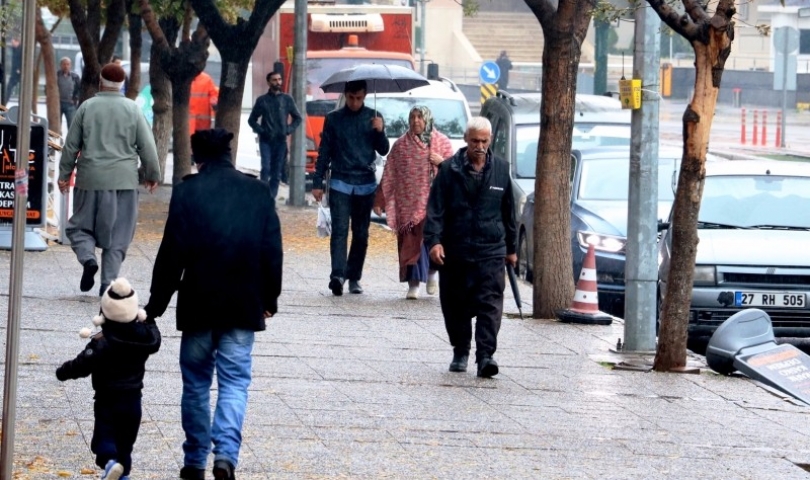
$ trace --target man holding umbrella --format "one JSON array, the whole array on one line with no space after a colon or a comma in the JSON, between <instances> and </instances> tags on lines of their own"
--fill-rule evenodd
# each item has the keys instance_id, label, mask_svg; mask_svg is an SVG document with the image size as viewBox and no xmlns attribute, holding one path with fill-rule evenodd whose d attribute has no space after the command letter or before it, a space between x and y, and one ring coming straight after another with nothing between
<instances>
[{"instance_id":1,"label":"man holding umbrella","mask_svg":"<svg viewBox=\"0 0 810 480\"><path fill-rule=\"evenodd\" d=\"M329 287L334 295L342 296L345 279L349 279L349 292L356 294L364 292L360 282L367 248L370 218L377 186L375 172L376 155L386 155L389 149L389 142L384 130L384 120L375 110L365 106L364 102L367 92L367 84L365 80L346 81L344 89L345 106L328 114L325 120L313 182L313 195L316 201L321 202L324 192L324 180L327 170L332 171L328 187L332 226L330 243L331 267ZM350 221L352 232L352 243L347 255L347 241Z\"/></svg>"}]
</instances>

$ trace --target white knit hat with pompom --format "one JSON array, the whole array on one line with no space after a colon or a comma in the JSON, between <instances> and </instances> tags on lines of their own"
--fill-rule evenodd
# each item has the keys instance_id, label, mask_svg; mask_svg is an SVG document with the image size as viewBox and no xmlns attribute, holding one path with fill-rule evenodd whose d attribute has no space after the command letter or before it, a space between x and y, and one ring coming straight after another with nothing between
<instances>
[{"instance_id":1,"label":"white knit hat with pompom","mask_svg":"<svg viewBox=\"0 0 810 480\"><path fill-rule=\"evenodd\" d=\"M144 310L139 308L139 302L137 293L125 278L121 277L113 281L102 296L100 313L93 318L93 323L96 327L100 326L107 321L113 321L123 323L128 323L132 321L142 321L146 319L146 314ZM90 328L85 327L80 332L81 338L88 338L93 334Z\"/></svg>"}]
</instances>

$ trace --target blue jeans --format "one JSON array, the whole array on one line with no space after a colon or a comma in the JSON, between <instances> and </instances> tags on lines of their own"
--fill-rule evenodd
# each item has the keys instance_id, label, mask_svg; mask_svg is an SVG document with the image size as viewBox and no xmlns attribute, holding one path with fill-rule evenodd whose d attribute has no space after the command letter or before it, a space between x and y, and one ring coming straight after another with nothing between
<instances>
[{"instance_id":1,"label":"blue jeans","mask_svg":"<svg viewBox=\"0 0 810 480\"><path fill-rule=\"evenodd\" d=\"M60 115L64 115L66 122L67 128L69 129L76 112L76 106L71 102L60 102Z\"/></svg>"},{"instance_id":2,"label":"blue jeans","mask_svg":"<svg viewBox=\"0 0 810 480\"><path fill-rule=\"evenodd\" d=\"M264 182L269 182L272 195L275 198L278 192L279 184L286 159L287 153L286 137L284 140L269 142L260 138L259 147L261 162L260 180Z\"/></svg>"},{"instance_id":3,"label":"blue jeans","mask_svg":"<svg viewBox=\"0 0 810 480\"><path fill-rule=\"evenodd\" d=\"M197 332L183 332L180 349L180 366L183 382L181 409L182 426L187 437L183 445L185 466L204 469L213 443L214 460L226 460L236 467L242 440L242 428L246 410L249 386L251 381L251 353L254 342L255 332L241 329L211 330ZM210 391L215 367L217 374L218 395L212 425L210 406Z\"/></svg>"},{"instance_id":4,"label":"blue jeans","mask_svg":"<svg viewBox=\"0 0 810 480\"><path fill-rule=\"evenodd\" d=\"M357 281L361 280L363 268L368 246L370 220L375 194L366 195L346 194L330 188L329 197L329 203L332 222L332 231L330 241L331 264L332 270L329 278L339 278ZM347 255L347 247L350 222L352 235L351 244Z\"/></svg>"}]
</instances>

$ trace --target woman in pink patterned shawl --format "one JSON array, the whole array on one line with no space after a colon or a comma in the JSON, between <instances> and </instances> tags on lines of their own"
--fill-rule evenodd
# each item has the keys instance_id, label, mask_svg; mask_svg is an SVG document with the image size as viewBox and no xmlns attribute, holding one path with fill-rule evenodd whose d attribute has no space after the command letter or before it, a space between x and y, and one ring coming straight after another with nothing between
<instances>
[{"instance_id":1,"label":"woman in pink patterned shawl","mask_svg":"<svg viewBox=\"0 0 810 480\"><path fill-rule=\"evenodd\" d=\"M426 292L433 296L438 290L437 272L429 269L429 259L423 243L423 230L426 214L426 207L431 183L437 171L437 167L443 160L452 156L454 152L448 137L433 128L433 119L430 110L424 106L416 106L409 113L409 130L394 143L388 155L381 182L376 194L374 209L378 216L385 210L389 227L397 233L400 272L400 281L409 283L406 299L418 299L419 283L426 283Z\"/></svg>"}]
</instances>

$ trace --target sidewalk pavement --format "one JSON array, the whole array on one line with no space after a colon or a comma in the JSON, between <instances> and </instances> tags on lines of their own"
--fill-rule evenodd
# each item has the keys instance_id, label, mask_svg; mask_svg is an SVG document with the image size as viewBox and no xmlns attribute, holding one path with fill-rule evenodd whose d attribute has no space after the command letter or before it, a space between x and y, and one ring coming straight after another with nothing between
<instances>
[{"instance_id":1,"label":"sidewalk pavement","mask_svg":"<svg viewBox=\"0 0 810 480\"><path fill-rule=\"evenodd\" d=\"M363 278L366 294L333 297L328 289L328 240L315 237L315 208L278 207L284 230L285 254L284 286L278 314L257 337L253 358L253 379L237 477L241 480L340 478L522 478L619 479L640 478L807 479L810 462L810 411L741 377L721 377L704 368L700 374L664 374L610 368L622 359L609 351L623 335L623 325L581 326L540 319L520 319L508 288L497 355L502 371L495 379L478 379L473 370L459 375L447 371L451 357L437 297L404 300L405 287L398 282L394 237L380 226L373 226L369 256ZM92 478L99 475L89 446L93 422L93 393L88 379L58 383L54 368L77 354L86 343L77 335L98 310L98 296L78 292L80 268L68 246L53 244L45 252L26 252L21 324L14 479ZM162 349L149 360L143 395L144 420L134 454L133 479L173 479L183 464L180 407L179 339L172 306L159 322L164 338ZM162 187L156 195L142 195L139 229L120 274L130 279L145 303L171 187ZM531 312L531 287L523 283L524 312ZM10 252L0 252L0 265L8 272ZM0 290L8 292L8 276L0 276ZM8 310L8 296L1 295L0 308ZM0 334L6 340L5 321Z\"/></svg>"}]
</instances>

